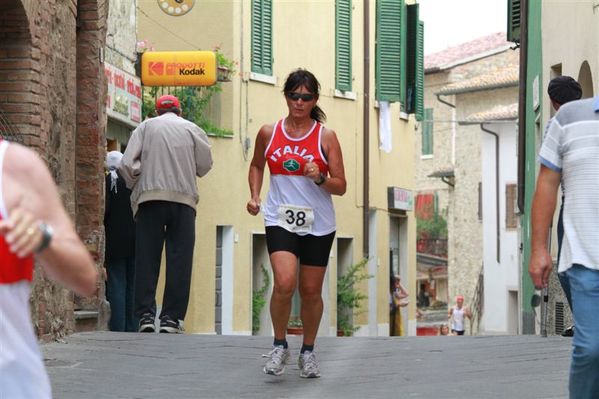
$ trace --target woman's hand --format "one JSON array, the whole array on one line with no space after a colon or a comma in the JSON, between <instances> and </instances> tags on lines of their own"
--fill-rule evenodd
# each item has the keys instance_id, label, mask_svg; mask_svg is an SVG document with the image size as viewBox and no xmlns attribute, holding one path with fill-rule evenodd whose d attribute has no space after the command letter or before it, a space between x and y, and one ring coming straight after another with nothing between
<instances>
[{"instance_id":1,"label":"woman's hand","mask_svg":"<svg viewBox=\"0 0 599 399\"><path fill-rule=\"evenodd\" d=\"M304 172L304 176L308 177L314 181L319 181L321 177L321 173L319 168L317 164L312 162L309 162L305 164L303 174Z\"/></svg>"},{"instance_id":2,"label":"woman's hand","mask_svg":"<svg viewBox=\"0 0 599 399\"><path fill-rule=\"evenodd\" d=\"M254 216L258 214L260 212L261 202L260 198L252 198L247 204L246 208L248 212L249 213Z\"/></svg>"},{"instance_id":3,"label":"woman's hand","mask_svg":"<svg viewBox=\"0 0 599 399\"><path fill-rule=\"evenodd\" d=\"M15 253L18 257L23 258L28 256L35 252L41 245L43 238L40 221L34 218L32 214L20 206L17 206L11 213L9 219L0 221L0 235L4 235L6 242L9 246L11 252Z\"/></svg>"}]
</instances>

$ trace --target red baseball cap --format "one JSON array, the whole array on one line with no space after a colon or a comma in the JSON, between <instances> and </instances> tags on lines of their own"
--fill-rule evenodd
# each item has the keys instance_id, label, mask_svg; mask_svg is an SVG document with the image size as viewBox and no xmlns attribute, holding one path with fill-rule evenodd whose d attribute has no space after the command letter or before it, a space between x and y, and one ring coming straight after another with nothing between
<instances>
[{"instance_id":1,"label":"red baseball cap","mask_svg":"<svg viewBox=\"0 0 599 399\"><path fill-rule=\"evenodd\" d=\"M161 109L180 108L180 104L178 98L172 95L163 95L156 100L156 109Z\"/></svg>"}]
</instances>

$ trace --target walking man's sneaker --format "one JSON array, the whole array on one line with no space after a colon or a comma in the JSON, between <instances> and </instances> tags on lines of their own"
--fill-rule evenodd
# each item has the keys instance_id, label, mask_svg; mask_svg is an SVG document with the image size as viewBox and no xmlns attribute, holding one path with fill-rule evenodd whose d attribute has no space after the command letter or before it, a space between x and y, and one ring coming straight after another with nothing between
<instances>
[{"instance_id":1,"label":"walking man's sneaker","mask_svg":"<svg viewBox=\"0 0 599 399\"><path fill-rule=\"evenodd\" d=\"M571 326L567 328L562 332L562 336L567 337L573 337L574 335L574 330L575 328L573 324L572 326Z\"/></svg>"},{"instance_id":2,"label":"walking man's sneaker","mask_svg":"<svg viewBox=\"0 0 599 399\"><path fill-rule=\"evenodd\" d=\"M298 365L300 369L300 377L305 378L319 378L320 376L319 365L313 352L309 351L305 351L302 355L301 353L298 360Z\"/></svg>"},{"instance_id":3,"label":"walking man's sneaker","mask_svg":"<svg viewBox=\"0 0 599 399\"><path fill-rule=\"evenodd\" d=\"M183 328L178 320L176 321L172 319L168 316L162 316L160 320L160 333L183 333Z\"/></svg>"},{"instance_id":4,"label":"walking man's sneaker","mask_svg":"<svg viewBox=\"0 0 599 399\"><path fill-rule=\"evenodd\" d=\"M266 374L278 376L282 375L285 370L285 364L288 362L290 355L289 349L282 346L276 346L266 355L261 355L264 357L269 358L266 363L263 369L264 373Z\"/></svg>"},{"instance_id":5,"label":"walking man's sneaker","mask_svg":"<svg viewBox=\"0 0 599 399\"><path fill-rule=\"evenodd\" d=\"M149 313L144 313L141 317L139 323L139 330L137 331L144 333L151 333L155 332L155 317L153 314Z\"/></svg>"}]
</instances>

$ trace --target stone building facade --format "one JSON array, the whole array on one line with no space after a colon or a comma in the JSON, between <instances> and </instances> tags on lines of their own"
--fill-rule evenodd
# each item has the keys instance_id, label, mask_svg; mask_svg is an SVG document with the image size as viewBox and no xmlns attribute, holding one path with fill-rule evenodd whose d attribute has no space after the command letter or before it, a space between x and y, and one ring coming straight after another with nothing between
<instances>
[{"instance_id":1,"label":"stone building facade","mask_svg":"<svg viewBox=\"0 0 599 399\"><path fill-rule=\"evenodd\" d=\"M466 81L476 82L477 78L517 65L519 61L518 51L511 50L504 33L496 33L425 57L425 120L429 116L432 137L429 148L423 144L423 132L426 121L419 124L416 133L416 185L418 194L434 194L437 199L437 207L447 219L447 274L448 278L447 301L450 306L456 295L464 295L466 307L479 307L481 294L477 292L483 265L483 245L481 207L479 192L482 180L481 167L481 129L477 126L460 125L470 115L491 108L499 104L510 104L517 100L515 89L493 88L493 82L484 90L451 91L452 87ZM481 88L490 82L481 82ZM474 327L472 333L479 329ZM512 86L518 83L510 82Z\"/></svg>"},{"instance_id":2,"label":"stone building facade","mask_svg":"<svg viewBox=\"0 0 599 399\"><path fill-rule=\"evenodd\" d=\"M35 0L0 0L0 109L6 121L18 135L21 142L34 149L46 160L57 183L67 210L75 222L78 231L99 266L103 261L103 234L102 227L103 189L102 162L104 155L104 129L105 119L104 100L106 88L100 49L104 48L108 0L39 1ZM74 308L98 309L104 295L102 283L97 297L83 301L73 297L71 292L47 280L37 267L32 296L32 313L37 332L41 339L49 339L69 333L75 329Z\"/></svg>"}]
</instances>

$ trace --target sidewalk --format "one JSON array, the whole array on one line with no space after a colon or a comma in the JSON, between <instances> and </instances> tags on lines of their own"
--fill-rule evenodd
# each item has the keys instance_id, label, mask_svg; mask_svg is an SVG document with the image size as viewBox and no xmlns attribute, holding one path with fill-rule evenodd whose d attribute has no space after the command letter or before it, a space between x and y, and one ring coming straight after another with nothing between
<instances>
[{"instance_id":1,"label":"sidewalk","mask_svg":"<svg viewBox=\"0 0 599 399\"><path fill-rule=\"evenodd\" d=\"M538 336L345 338L323 337L318 339L316 352L321 364L322 379L300 379L296 363L300 337L289 337L293 360L282 377L267 376L262 373L263 360L260 355L268 352L272 339L268 337L183 335L93 332L76 334L66 338L65 342L41 345L52 384L55 399L107 398L181 399L189 398L454 398L566 398L571 340L559 336L544 338Z\"/></svg>"}]
</instances>

